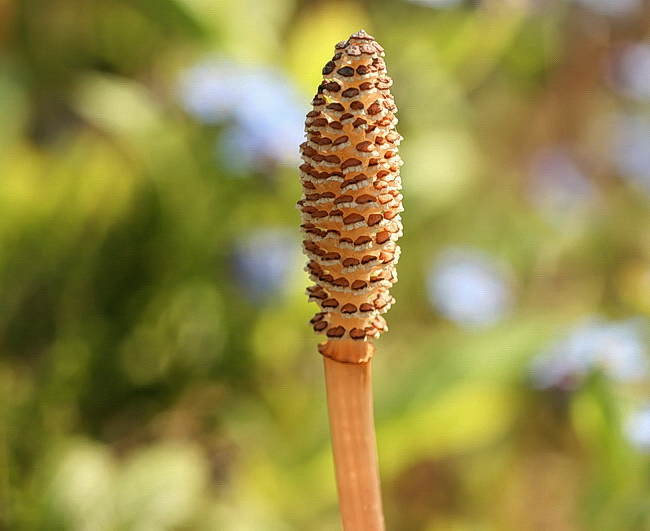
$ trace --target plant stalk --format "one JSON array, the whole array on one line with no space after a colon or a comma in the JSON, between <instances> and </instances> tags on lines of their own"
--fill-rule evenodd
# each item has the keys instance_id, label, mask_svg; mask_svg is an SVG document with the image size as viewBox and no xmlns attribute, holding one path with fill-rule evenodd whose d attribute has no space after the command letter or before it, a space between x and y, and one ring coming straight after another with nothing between
<instances>
[{"instance_id":1,"label":"plant stalk","mask_svg":"<svg viewBox=\"0 0 650 531\"><path fill-rule=\"evenodd\" d=\"M373 413L371 359L363 363L343 363L324 356L327 397L335 468L340 510L344 531L385 531L382 505Z\"/></svg>"}]
</instances>

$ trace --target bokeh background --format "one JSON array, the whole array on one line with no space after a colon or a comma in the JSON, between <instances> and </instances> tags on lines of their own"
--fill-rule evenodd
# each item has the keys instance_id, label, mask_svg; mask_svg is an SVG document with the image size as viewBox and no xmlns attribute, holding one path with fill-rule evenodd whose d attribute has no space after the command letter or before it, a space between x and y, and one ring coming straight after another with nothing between
<instances>
[{"instance_id":1,"label":"bokeh background","mask_svg":"<svg viewBox=\"0 0 650 531\"><path fill-rule=\"evenodd\" d=\"M363 27L386 48L403 137L404 232L395 306L387 316L391 331L380 339L374 365L378 442L388 527L397 531L650 530L650 47L650 5L644 0L323 1L305 0L0 0L0 531L192 531L333 531L339 528L318 340L307 323L317 308L307 303L296 204L300 194L297 167L304 118L334 44Z\"/></svg>"}]
</instances>

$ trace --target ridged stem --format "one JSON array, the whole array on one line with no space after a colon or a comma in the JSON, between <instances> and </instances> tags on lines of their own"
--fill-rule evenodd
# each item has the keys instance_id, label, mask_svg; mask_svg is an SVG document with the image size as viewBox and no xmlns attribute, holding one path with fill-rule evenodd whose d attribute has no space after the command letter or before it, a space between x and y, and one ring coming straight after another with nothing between
<instances>
[{"instance_id":1,"label":"ridged stem","mask_svg":"<svg viewBox=\"0 0 650 531\"><path fill-rule=\"evenodd\" d=\"M385 531L382 507L373 411L371 361L364 363L342 363L323 356L324 361L331 434L340 510L344 531Z\"/></svg>"}]
</instances>

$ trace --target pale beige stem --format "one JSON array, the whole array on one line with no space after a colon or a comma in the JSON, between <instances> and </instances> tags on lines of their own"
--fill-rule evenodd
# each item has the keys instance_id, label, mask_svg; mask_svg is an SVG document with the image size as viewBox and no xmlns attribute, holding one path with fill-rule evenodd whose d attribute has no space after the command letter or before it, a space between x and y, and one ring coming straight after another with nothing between
<instances>
[{"instance_id":1,"label":"pale beige stem","mask_svg":"<svg viewBox=\"0 0 650 531\"><path fill-rule=\"evenodd\" d=\"M328 406L340 510L344 531L385 531L382 506L373 413L371 361L363 363L342 363L324 356Z\"/></svg>"}]
</instances>

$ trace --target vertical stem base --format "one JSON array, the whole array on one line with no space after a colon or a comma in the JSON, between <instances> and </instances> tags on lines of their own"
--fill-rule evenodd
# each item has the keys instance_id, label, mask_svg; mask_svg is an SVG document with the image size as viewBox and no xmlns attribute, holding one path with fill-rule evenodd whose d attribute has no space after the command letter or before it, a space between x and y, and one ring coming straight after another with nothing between
<instances>
[{"instance_id":1,"label":"vertical stem base","mask_svg":"<svg viewBox=\"0 0 650 531\"><path fill-rule=\"evenodd\" d=\"M327 397L340 509L344 531L385 531L382 506L373 414L371 363L342 363L323 356L325 367Z\"/></svg>"}]
</instances>

